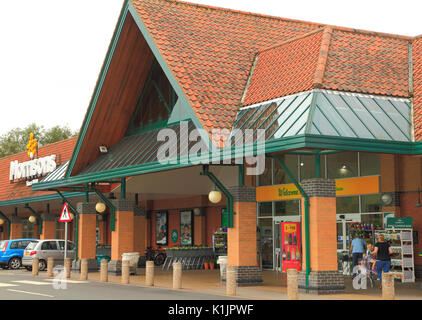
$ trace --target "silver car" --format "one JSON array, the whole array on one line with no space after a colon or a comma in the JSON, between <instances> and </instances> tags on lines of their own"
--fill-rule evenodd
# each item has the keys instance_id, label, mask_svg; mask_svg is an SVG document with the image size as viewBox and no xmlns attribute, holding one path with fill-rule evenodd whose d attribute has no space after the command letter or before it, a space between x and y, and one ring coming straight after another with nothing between
<instances>
[{"instance_id":1,"label":"silver car","mask_svg":"<svg viewBox=\"0 0 422 320\"><path fill-rule=\"evenodd\" d=\"M22 261L22 265L28 270L32 270L32 261L34 257L39 258L39 270L44 271L47 267L47 262L49 257L53 257L55 265L64 263L64 259L65 241L60 239L47 239L45 240L41 240L37 242L30 242L24 251ZM75 259L75 247L74 242L68 241L67 248L67 258Z\"/></svg>"}]
</instances>

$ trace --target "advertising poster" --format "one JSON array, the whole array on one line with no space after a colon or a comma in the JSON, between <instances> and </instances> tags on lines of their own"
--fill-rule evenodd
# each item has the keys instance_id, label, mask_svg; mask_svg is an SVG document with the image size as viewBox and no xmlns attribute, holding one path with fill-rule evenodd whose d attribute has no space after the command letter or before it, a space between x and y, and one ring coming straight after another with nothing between
<instances>
[{"instance_id":1,"label":"advertising poster","mask_svg":"<svg viewBox=\"0 0 422 320\"><path fill-rule=\"evenodd\" d=\"M180 230L180 244L183 245L192 245L192 228L192 211L181 211L180 214L181 219Z\"/></svg>"},{"instance_id":2,"label":"advertising poster","mask_svg":"<svg viewBox=\"0 0 422 320\"><path fill-rule=\"evenodd\" d=\"M302 256L301 247L300 222L281 222L281 235L282 263L282 271L287 273L287 269L296 269L301 272L301 264Z\"/></svg>"},{"instance_id":3,"label":"advertising poster","mask_svg":"<svg viewBox=\"0 0 422 320\"><path fill-rule=\"evenodd\" d=\"M156 244L159 245L167 245L168 243L168 238L167 240L168 234L168 229L167 212L159 212L157 213L156 214Z\"/></svg>"}]
</instances>

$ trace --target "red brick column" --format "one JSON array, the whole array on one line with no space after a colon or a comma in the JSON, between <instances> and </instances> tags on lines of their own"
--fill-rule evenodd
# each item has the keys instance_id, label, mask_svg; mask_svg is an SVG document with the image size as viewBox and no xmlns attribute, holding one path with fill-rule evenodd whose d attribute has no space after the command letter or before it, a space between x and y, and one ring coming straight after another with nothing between
<instances>
[{"instance_id":1,"label":"red brick column","mask_svg":"<svg viewBox=\"0 0 422 320\"><path fill-rule=\"evenodd\" d=\"M111 238L111 260L109 264L108 271L111 273L121 274L122 256L123 253L127 253L134 252L134 244L135 240L134 233L134 202L130 200L114 200L113 203L116 209L115 215L116 219L115 224L115 229L112 233Z\"/></svg>"},{"instance_id":2,"label":"red brick column","mask_svg":"<svg viewBox=\"0 0 422 320\"><path fill-rule=\"evenodd\" d=\"M206 224L205 209L200 207L199 212L195 213L194 211L194 231L193 239L194 241L194 245L201 245L206 246L207 244Z\"/></svg>"},{"instance_id":3,"label":"red brick column","mask_svg":"<svg viewBox=\"0 0 422 320\"><path fill-rule=\"evenodd\" d=\"M88 259L88 270L97 270L98 264L96 258L96 217L95 202L85 203L87 202L82 202L77 204L77 210L79 215L78 238L78 260L73 268L80 269L80 259Z\"/></svg>"},{"instance_id":4,"label":"red brick column","mask_svg":"<svg viewBox=\"0 0 422 320\"><path fill-rule=\"evenodd\" d=\"M55 239L56 223L57 216L53 214L42 214L41 217L43 222L42 223L42 234L40 235L40 239Z\"/></svg>"},{"instance_id":5,"label":"red brick column","mask_svg":"<svg viewBox=\"0 0 422 320\"><path fill-rule=\"evenodd\" d=\"M310 200L309 213L309 228L310 258L309 293L323 294L330 293L339 293L344 291L344 280L342 275L338 273L337 256L337 237L335 180L328 180L316 178L302 181L302 187L308 195ZM306 288L306 280L305 276L306 264L305 218L304 198L302 198L301 218L302 262L302 271L299 276L299 287L301 290Z\"/></svg>"},{"instance_id":6,"label":"red brick column","mask_svg":"<svg viewBox=\"0 0 422 320\"><path fill-rule=\"evenodd\" d=\"M108 244L107 243L107 231L108 233L107 226L107 216L108 215L102 214L98 217L101 217L101 219L98 224L99 228L99 244L104 245Z\"/></svg>"},{"instance_id":7,"label":"red brick column","mask_svg":"<svg viewBox=\"0 0 422 320\"><path fill-rule=\"evenodd\" d=\"M23 220L21 217L15 216L11 216L10 219L11 224L10 227L10 239L17 239L22 238L22 230L23 230L22 226Z\"/></svg>"},{"instance_id":8,"label":"red brick column","mask_svg":"<svg viewBox=\"0 0 422 320\"><path fill-rule=\"evenodd\" d=\"M249 286L260 284L262 281L262 274L257 262L257 232L256 193L254 187L241 186L229 188L229 191L232 195L234 199L234 221L233 228L228 228L228 265L236 267L237 274L236 279L238 285Z\"/></svg>"}]
</instances>

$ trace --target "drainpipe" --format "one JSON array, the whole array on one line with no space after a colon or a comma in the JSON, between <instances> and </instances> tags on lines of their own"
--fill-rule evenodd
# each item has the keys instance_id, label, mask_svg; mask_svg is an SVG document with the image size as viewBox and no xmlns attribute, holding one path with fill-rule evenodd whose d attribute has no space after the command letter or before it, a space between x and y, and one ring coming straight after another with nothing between
<instances>
[{"instance_id":1,"label":"drainpipe","mask_svg":"<svg viewBox=\"0 0 422 320\"><path fill-rule=\"evenodd\" d=\"M30 204L25 204L24 208L28 209L33 214L37 217L37 221L39 226L39 235L42 235L42 223L43 221L41 217L33 208L28 205Z\"/></svg>"},{"instance_id":2,"label":"drainpipe","mask_svg":"<svg viewBox=\"0 0 422 320\"><path fill-rule=\"evenodd\" d=\"M0 211L0 216L4 218L7 222L7 237L9 240L10 236L10 220L4 213Z\"/></svg>"},{"instance_id":3,"label":"drainpipe","mask_svg":"<svg viewBox=\"0 0 422 320\"><path fill-rule=\"evenodd\" d=\"M284 163L279 156L274 155L274 156L270 155L269 157L276 159L286 172L294 183L304 198L304 209L305 217L304 221L305 225L305 246L306 258L305 262L306 268L306 288L308 292L309 286L310 263L310 251L309 228L309 206L310 206L308 193L307 194L296 179L291 172Z\"/></svg>"},{"instance_id":4,"label":"drainpipe","mask_svg":"<svg viewBox=\"0 0 422 320\"><path fill-rule=\"evenodd\" d=\"M233 214L234 216L233 207L233 196L217 178L213 173L209 171L209 169L208 165L203 165L203 171L199 173L202 175L208 176L208 177L225 196L226 197L228 214L228 228L232 228L233 226Z\"/></svg>"}]
</instances>

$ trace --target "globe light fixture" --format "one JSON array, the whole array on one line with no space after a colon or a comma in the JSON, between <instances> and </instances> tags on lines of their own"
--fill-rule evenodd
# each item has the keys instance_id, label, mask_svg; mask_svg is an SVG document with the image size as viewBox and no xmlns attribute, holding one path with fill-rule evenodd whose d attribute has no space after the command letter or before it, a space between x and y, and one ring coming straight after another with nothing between
<instances>
[{"instance_id":1,"label":"globe light fixture","mask_svg":"<svg viewBox=\"0 0 422 320\"><path fill-rule=\"evenodd\" d=\"M106 209L106 205L104 203L100 202L98 202L95 207L96 211L100 213L103 213Z\"/></svg>"},{"instance_id":2,"label":"globe light fixture","mask_svg":"<svg viewBox=\"0 0 422 320\"><path fill-rule=\"evenodd\" d=\"M4 219L0 219L0 225L3 225L5 221Z\"/></svg>"},{"instance_id":3,"label":"globe light fixture","mask_svg":"<svg viewBox=\"0 0 422 320\"><path fill-rule=\"evenodd\" d=\"M32 215L31 215L28 220L30 221L28 222L35 223L36 221L36 217Z\"/></svg>"},{"instance_id":4,"label":"globe light fixture","mask_svg":"<svg viewBox=\"0 0 422 320\"><path fill-rule=\"evenodd\" d=\"M195 216L199 216L201 213L201 209L199 208L194 208L193 211Z\"/></svg>"},{"instance_id":5,"label":"globe light fixture","mask_svg":"<svg viewBox=\"0 0 422 320\"><path fill-rule=\"evenodd\" d=\"M70 213L70 217L72 221L73 220L75 216L73 213Z\"/></svg>"},{"instance_id":6,"label":"globe light fixture","mask_svg":"<svg viewBox=\"0 0 422 320\"><path fill-rule=\"evenodd\" d=\"M208 197L210 201L210 202L215 203L219 203L221 201L222 197L222 196L221 192L216 190L212 190L209 194Z\"/></svg>"},{"instance_id":7,"label":"globe light fixture","mask_svg":"<svg viewBox=\"0 0 422 320\"><path fill-rule=\"evenodd\" d=\"M391 194L387 193L385 193L381 196L381 200L384 205L390 205L392 202L392 198Z\"/></svg>"}]
</instances>

